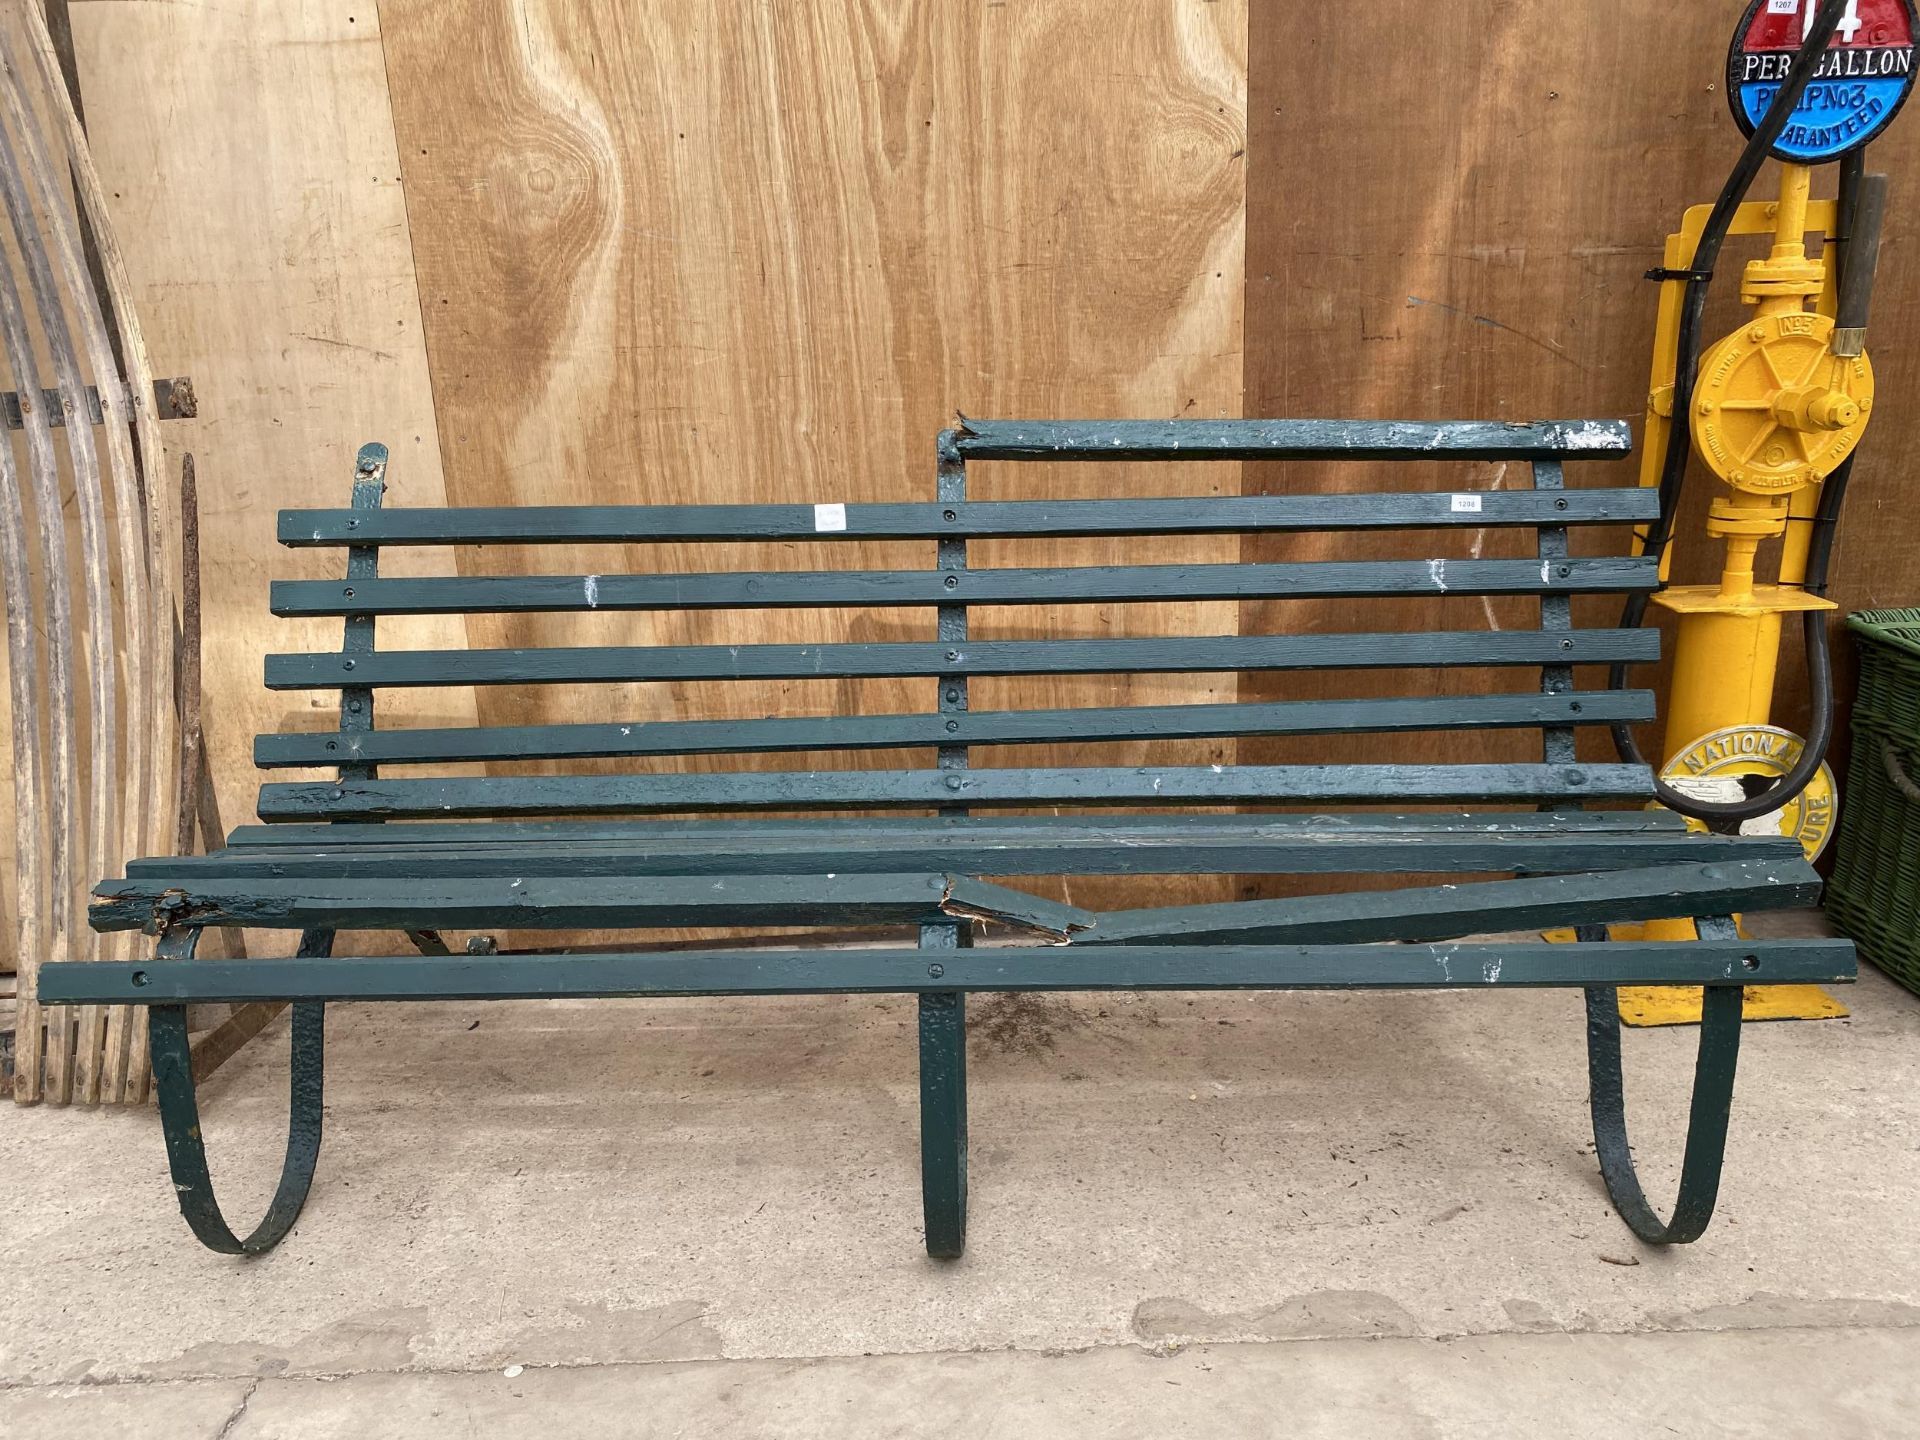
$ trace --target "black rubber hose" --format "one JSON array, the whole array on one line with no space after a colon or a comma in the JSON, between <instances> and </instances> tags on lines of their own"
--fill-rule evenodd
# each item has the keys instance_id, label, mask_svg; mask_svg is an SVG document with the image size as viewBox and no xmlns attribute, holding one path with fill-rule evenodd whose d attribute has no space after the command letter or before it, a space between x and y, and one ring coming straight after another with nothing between
<instances>
[{"instance_id":1,"label":"black rubber hose","mask_svg":"<svg viewBox=\"0 0 1920 1440\"><path fill-rule=\"evenodd\" d=\"M1691 448L1690 416L1701 348L1701 328L1711 275L1737 210L1812 79L1848 4L1848 0L1824 0L1781 88L1733 168L1704 226L1685 284L1677 347L1673 403L1659 480L1660 511L1645 540L1644 553L1662 556L1672 538ZM1813 720L1800 761L1770 790L1741 802L1709 802L1689 796L1654 776L1655 797L1670 809L1717 826L1729 826L1773 812L1800 794L1818 773L1832 734L1833 704L1826 625L1822 612L1808 611L1804 619ZM1823 587L1832 534L1852 457L1827 482L1820 509L1825 520L1816 520L1815 537ZM1620 758L1652 768L1627 723L1610 727ZM1626 602L1620 628L1643 626L1649 597L1637 593ZM1623 661L1610 667L1609 688L1626 688L1628 667ZM1810 548L1807 588L1813 589L1815 555Z\"/></svg>"}]
</instances>

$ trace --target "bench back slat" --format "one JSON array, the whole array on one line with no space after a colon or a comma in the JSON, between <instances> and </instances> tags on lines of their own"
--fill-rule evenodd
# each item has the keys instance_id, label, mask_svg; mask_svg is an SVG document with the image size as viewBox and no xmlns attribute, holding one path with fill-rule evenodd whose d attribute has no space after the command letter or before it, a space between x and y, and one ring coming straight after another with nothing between
<instances>
[{"instance_id":1,"label":"bench back slat","mask_svg":"<svg viewBox=\"0 0 1920 1440\"><path fill-rule=\"evenodd\" d=\"M964 459L1058 461L1233 459L1478 460L1553 460L1568 456L1603 458L1625 455L1632 449L1630 427L1619 421L1550 422L1530 424L1476 421L1450 422L1299 420L1157 421L966 421L953 435L954 448Z\"/></svg>"},{"instance_id":2,"label":"bench back slat","mask_svg":"<svg viewBox=\"0 0 1920 1440\"><path fill-rule=\"evenodd\" d=\"M331 734L266 735L255 743L265 768L338 765L338 781L267 784L258 810L270 822L656 815L699 812L1304 804L1531 804L1551 809L1647 797L1644 766L1579 764L1577 727L1650 718L1646 692L1576 693L1574 666L1655 660L1656 631L1576 627L1575 594L1646 592L1659 586L1657 561L1634 555L1572 556L1569 529L1583 525L1642 524L1658 512L1649 489L1567 490L1561 461L1619 455L1629 446L1616 423L969 422L940 438L933 503L390 510L382 507L386 451L369 445L360 456L349 510L283 512L281 536L292 546L346 546L347 574L340 579L276 582L274 612L346 623L338 652L268 655L267 685L276 690L339 690L341 726ZM1522 461L1534 487L1435 492L1131 499L968 501L969 461L1367 460ZM379 689L826 681L844 712L862 703L848 681L934 679L932 711L375 730ZM931 540L930 567L380 577L381 548L399 545ZM1540 762L1456 765L1073 765L1074 754L1038 753L1030 764L971 770L972 748L1539 728ZM973 541L1390 530L1454 532L1454 556L1350 562L969 565ZM1465 629L1207 635L1098 633L1114 622L1104 607L1327 599L1387 603L1469 596ZM972 677L1144 677L1117 693L1165 694L1150 677L1300 671L1374 672L1352 699L971 709ZM573 622L622 625L619 644L524 647L553 628L513 616L704 612L932 610L931 638L764 644L738 622L720 632L755 644L633 643L686 635L693 622ZM564 763L698 755L919 751L887 768L564 774ZM458 614L500 617L505 648L380 650L377 618ZM1428 676L1450 669L1538 669L1538 692L1454 695ZM382 765L534 762L563 772L458 778L388 778ZM1489 529L1531 528L1532 558L1482 557L1478 536ZM1501 628L1490 597L1537 600L1538 628ZM1020 638L970 638L970 617L996 606ZM920 620L859 622L909 637ZM794 637L792 622L767 623L767 641Z\"/></svg>"},{"instance_id":3,"label":"bench back slat","mask_svg":"<svg viewBox=\"0 0 1920 1440\"><path fill-rule=\"evenodd\" d=\"M1653 790L1645 767L1618 764L1404 766L1400 765L1245 767L1044 768L958 771L743 772L710 774L582 775L273 783L261 786L259 810L262 819L432 819L481 815L540 816L678 813L708 810L921 809L960 804L973 807L1082 806L1163 804L1212 805L1343 802L1474 803L1650 799Z\"/></svg>"},{"instance_id":4,"label":"bench back slat","mask_svg":"<svg viewBox=\"0 0 1920 1440\"><path fill-rule=\"evenodd\" d=\"M822 679L988 675L1165 674L1253 671L1536 666L1650 661L1658 658L1658 635L1652 630L1591 630L1556 637L1532 631L1335 634L1278 636L1149 637L1113 639L799 645L580 647L486 650L378 652L362 657L325 653L271 655L266 658L266 685L274 690L717 680Z\"/></svg>"},{"instance_id":5,"label":"bench back slat","mask_svg":"<svg viewBox=\"0 0 1920 1440\"><path fill-rule=\"evenodd\" d=\"M954 572L876 571L578 575L273 582L270 609L279 616L313 616L804 608L1071 604L1432 595L1514 595L1651 591L1660 583L1656 556L1563 559L1549 566L1530 560L1463 560L1075 567Z\"/></svg>"},{"instance_id":6,"label":"bench back slat","mask_svg":"<svg viewBox=\"0 0 1920 1440\"><path fill-rule=\"evenodd\" d=\"M1427 731L1461 728L1501 729L1644 722L1654 718L1654 698L1647 690L1554 695L1505 694L1147 707L1092 707L1046 710L800 717L489 727L413 728L341 735L325 731L257 736L254 762L266 769L336 765L345 762L401 764L925 748L943 745L1012 745Z\"/></svg>"},{"instance_id":7,"label":"bench back slat","mask_svg":"<svg viewBox=\"0 0 1920 1440\"><path fill-rule=\"evenodd\" d=\"M851 503L841 506L782 504L768 505L397 508L367 513L346 509L280 511L278 540L288 547L690 543L694 542L1009 539L1532 527L1543 524L1602 525L1646 522L1658 516L1658 494L1637 488L1580 490L1554 497L1528 490L1152 498L1132 500L957 501L949 503Z\"/></svg>"}]
</instances>

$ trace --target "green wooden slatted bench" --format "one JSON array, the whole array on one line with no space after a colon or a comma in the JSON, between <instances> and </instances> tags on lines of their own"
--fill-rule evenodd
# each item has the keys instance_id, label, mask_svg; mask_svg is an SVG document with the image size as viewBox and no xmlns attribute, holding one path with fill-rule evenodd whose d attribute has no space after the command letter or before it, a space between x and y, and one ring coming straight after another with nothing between
<instances>
[{"instance_id":1,"label":"green wooden slatted bench","mask_svg":"<svg viewBox=\"0 0 1920 1440\"><path fill-rule=\"evenodd\" d=\"M338 767L337 779L264 784L259 817L212 856L142 859L96 889L93 925L157 935L153 960L44 966L39 994L48 1004L145 1004L170 1166L186 1220L212 1249L258 1254L283 1238L305 1201L320 1144L324 1008L327 1001L883 992L918 996L924 1238L936 1257L962 1252L967 1197L965 995L1005 990L1581 987L1585 992L1594 1132L1604 1180L1628 1225L1650 1242L1692 1241L1707 1224L1717 1192L1739 1038L1742 982L1848 981L1856 961L1844 940L1743 941L1733 914L1812 902L1819 882L1790 840L1689 833L1677 816L1642 808L1652 788L1644 768L1577 758L1576 730L1652 719L1647 691L1576 690L1574 666L1655 659L1655 632L1576 628L1570 597L1654 588L1651 558L1571 556L1568 527L1640 525L1655 516L1651 490L1564 488L1562 462L1626 452L1624 424L1197 422L972 422L941 436L932 504L382 509L387 451L361 450L349 510L283 512L283 544L345 548L345 578L275 583L275 614L345 618L339 652L267 657L270 688L340 692L338 730L259 737L263 768ZM378 730L375 695L398 686L511 686L922 677L933 699L925 713ZM1467 492L996 502L966 500L968 461L1290 459L1500 461L1531 467L1533 488ZM1536 629L995 640L969 635L971 607L1419 595L1538 596ZM281 1185L260 1227L240 1238L216 1206L198 1127L186 1007L218 1002L292 1002L291 1128ZM375 649L378 616L858 607L932 611L925 641L416 651ZM394 546L660 544L884 539L929 542L925 571L380 578L380 550ZM1531 558L968 569L972 540L1461 529L1533 530ZM971 747L1495 729L1538 730L1537 762L1392 764L1308 765L968 766ZM1679 1195L1669 1220L1648 1206L1627 1151L1616 986L1704 985L1705 1013ZM971 677L1339 670L1393 671L1408 681L1397 697L1016 710L970 709ZM996 877L1113 875L1147 876L1341 874L1508 876L1394 890L1090 913L994 883ZM441 930L917 925L917 946L508 953L481 938L453 955ZM911 767L566 773L562 762L872 750L919 752ZM1554 925L1605 942L1610 922L1697 916L1696 942L1492 943L1461 938ZM300 931L294 959L195 960L202 929L233 924ZM1417 693L1435 666L1536 671L1537 688L1463 696ZM337 932L405 931L416 956L334 957ZM408 778L404 766L532 761L563 772ZM981 920L1039 943L974 947Z\"/></svg>"}]
</instances>

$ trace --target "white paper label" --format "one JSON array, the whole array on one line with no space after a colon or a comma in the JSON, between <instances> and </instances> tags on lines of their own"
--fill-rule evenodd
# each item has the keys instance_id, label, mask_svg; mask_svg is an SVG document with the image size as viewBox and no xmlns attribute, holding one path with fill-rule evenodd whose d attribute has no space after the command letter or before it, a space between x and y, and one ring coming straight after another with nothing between
<instances>
[{"instance_id":1,"label":"white paper label","mask_svg":"<svg viewBox=\"0 0 1920 1440\"><path fill-rule=\"evenodd\" d=\"M816 504L814 508L814 527L817 532L844 532L847 528L846 506L842 503Z\"/></svg>"},{"instance_id":2,"label":"white paper label","mask_svg":"<svg viewBox=\"0 0 1920 1440\"><path fill-rule=\"evenodd\" d=\"M1482 497L1477 494L1454 494L1451 498L1451 509L1455 512L1480 512L1482 508Z\"/></svg>"},{"instance_id":3,"label":"white paper label","mask_svg":"<svg viewBox=\"0 0 1920 1440\"><path fill-rule=\"evenodd\" d=\"M1798 13L1802 0L1769 0L1768 7L1768 13L1776 15L1786 14L1790 15Z\"/></svg>"}]
</instances>

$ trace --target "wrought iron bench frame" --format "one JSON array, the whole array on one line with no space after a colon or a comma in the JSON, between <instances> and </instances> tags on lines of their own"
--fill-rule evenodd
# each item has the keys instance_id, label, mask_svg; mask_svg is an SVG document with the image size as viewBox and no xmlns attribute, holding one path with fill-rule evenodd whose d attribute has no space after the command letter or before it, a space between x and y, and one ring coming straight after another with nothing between
<instances>
[{"instance_id":1,"label":"wrought iron bench frame","mask_svg":"<svg viewBox=\"0 0 1920 1440\"><path fill-rule=\"evenodd\" d=\"M1694 834L1664 811L1583 811L1583 801L1643 801L1651 792L1644 768L1578 760L1576 727L1651 719L1648 693L1575 690L1574 664L1655 657L1654 633L1577 629L1572 594L1655 587L1653 557L1570 558L1567 527L1651 520L1652 491L1563 488L1563 461L1625 454L1631 441L1619 423L1175 422L972 422L940 436L934 504L383 510L387 451L360 450L349 510L283 512L282 543L347 549L345 580L275 582L275 614L344 616L340 652L267 657L271 688L341 690L338 731L260 736L255 758L265 768L339 764L337 781L264 784L260 818L214 856L140 860L95 890L95 929L143 929L159 938L152 961L49 964L40 974L46 1004L145 1004L171 1172L186 1220L212 1250L258 1255L282 1240L302 1209L319 1156L327 1001L894 992L918 996L923 1215L929 1254L959 1256L967 1233L965 994L1004 990L1579 987L1585 990L1593 1135L1608 1191L1633 1232L1651 1243L1687 1243L1704 1231L1717 1198L1747 982L1847 982L1856 964L1845 940L1743 941L1735 912L1812 902L1819 881L1790 840ZM375 731L373 707L381 686L817 676L928 676L938 681L935 711L918 715ZM973 642L970 605L1437 593L1538 595L1540 624L1532 631ZM935 643L379 652L377 615L838 605L927 606L937 615ZM1276 459L1515 460L1532 468L1532 490L1055 502L966 500L967 461ZM217 1001L292 1003L291 1122L282 1178L264 1221L243 1239L216 1205L199 1128L186 1007ZM1539 692L1227 705L970 712L968 676L1391 667L1415 664L1537 666ZM396 545L780 539L930 539L933 571L380 579L379 550ZM1440 527L1533 527L1534 559L967 570L969 539ZM1538 727L1543 763L1427 766L1156 766L969 770L973 744ZM1704 985L1704 1015L1678 1200L1666 1221L1646 1201L1627 1145L1616 986ZM1504 872L1517 878L1387 892L1090 913L984 881L990 875L1338 872ZM553 954L449 953L439 930L768 924L917 924L917 947ZM381 764L932 747L936 769L384 780ZM1537 812L978 817L979 808L1389 801L1538 806ZM196 960L201 931L225 924L299 929L294 959ZM601 821L599 815L839 808L929 810L930 820ZM337 931L405 930L418 956L333 958ZM1697 941L1609 942L1609 923L1696 916ZM1570 924L1585 944L1471 942L1458 936ZM1045 937L1047 946L972 948L979 918Z\"/></svg>"}]
</instances>

